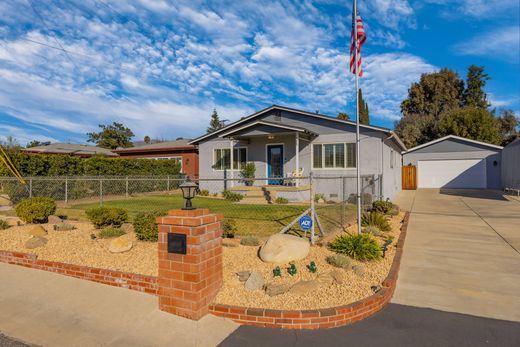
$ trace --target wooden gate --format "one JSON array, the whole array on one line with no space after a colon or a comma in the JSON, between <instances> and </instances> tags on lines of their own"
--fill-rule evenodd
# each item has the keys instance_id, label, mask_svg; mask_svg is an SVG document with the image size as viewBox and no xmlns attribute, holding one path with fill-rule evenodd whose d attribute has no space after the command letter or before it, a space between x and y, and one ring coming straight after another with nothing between
<instances>
[{"instance_id":1,"label":"wooden gate","mask_svg":"<svg viewBox=\"0 0 520 347\"><path fill-rule=\"evenodd\" d=\"M417 185L416 166L403 166L402 169L402 189L405 190L413 190L417 189Z\"/></svg>"}]
</instances>

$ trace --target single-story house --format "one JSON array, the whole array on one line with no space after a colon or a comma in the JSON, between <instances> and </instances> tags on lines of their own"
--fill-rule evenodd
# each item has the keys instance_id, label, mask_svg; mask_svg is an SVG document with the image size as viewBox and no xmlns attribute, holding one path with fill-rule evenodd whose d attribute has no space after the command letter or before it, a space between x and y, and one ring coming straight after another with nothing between
<instances>
[{"instance_id":1,"label":"single-story house","mask_svg":"<svg viewBox=\"0 0 520 347\"><path fill-rule=\"evenodd\" d=\"M60 143L47 143L42 145L23 149L22 151L29 154L51 154L79 156L84 158L99 155L107 156L111 157L115 157L119 156L108 149L92 146L80 144Z\"/></svg>"},{"instance_id":2,"label":"single-story house","mask_svg":"<svg viewBox=\"0 0 520 347\"><path fill-rule=\"evenodd\" d=\"M158 143L146 144L128 148L119 148L113 151L115 153L124 158L140 158L160 160L177 160L181 165L181 172L192 178L197 178L199 173L198 149L193 145L189 144L189 140L184 139L182 140L157 142Z\"/></svg>"},{"instance_id":3,"label":"single-story house","mask_svg":"<svg viewBox=\"0 0 520 347\"><path fill-rule=\"evenodd\" d=\"M501 189L501 155L502 147L484 142L472 140L453 135L449 135L415 147L403 152L403 166L416 166L417 188L478 188Z\"/></svg>"},{"instance_id":4,"label":"single-story house","mask_svg":"<svg viewBox=\"0 0 520 347\"><path fill-rule=\"evenodd\" d=\"M320 114L281 106L273 105L211 133L198 137L189 143L198 146L199 156L200 187L216 193L224 189L222 178L239 178L241 169L245 163L254 163L256 170L256 176L255 186L274 187L285 184L283 180L277 179L298 172L305 176L312 172L314 177L320 178L345 176L356 177L356 126L354 122ZM360 125L360 143L361 175L374 177L378 182L377 197L392 198L401 188L401 152L407 149L394 132L388 129L369 125ZM341 194L341 180L317 179L316 193L324 194L326 199L337 200ZM348 195L356 192L355 179L348 179ZM220 181L204 181L204 179L220 179ZM229 184L240 185L238 180ZM303 199L301 194L299 200Z\"/></svg>"},{"instance_id":5,"label":"single-story house","mask_svg":"<svg viewBox=\"0 0 520 347\"><path fill-rule=\"evenodd\" d=\"M520 189L520 138L507 145L502 151L502 176L501 174L503 188Z\"/></svg>"}]
</instances>

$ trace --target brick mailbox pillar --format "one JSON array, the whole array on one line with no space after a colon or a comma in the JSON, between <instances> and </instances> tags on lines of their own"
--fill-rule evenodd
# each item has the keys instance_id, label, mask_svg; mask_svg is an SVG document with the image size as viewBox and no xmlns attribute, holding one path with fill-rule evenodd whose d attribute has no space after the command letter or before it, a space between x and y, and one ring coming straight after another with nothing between
<instances>
[{"instance_id":1,"label":"brick mailbox pillar","mask_svg":"<svg viewBox=\"0 0 520 347\"><path fill-rule=\"evenodd\" d=\"M158 242L159 269L158 274L158 286L159 306L161 310L191 319L198 320L208 313L209 304L213 301L223 282L221 224L223 215L210 214L209 209L196 209L194 210L172 210L168 212L168 216L157 218L159 235Z\"/></svg>"}]
</instances>

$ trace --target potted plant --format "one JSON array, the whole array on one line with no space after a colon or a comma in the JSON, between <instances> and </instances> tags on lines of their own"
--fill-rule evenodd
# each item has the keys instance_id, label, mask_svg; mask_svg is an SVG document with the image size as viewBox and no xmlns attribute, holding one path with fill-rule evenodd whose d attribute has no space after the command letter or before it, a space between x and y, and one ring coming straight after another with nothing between
<instances>
[{"instance_id":1,"label":"potted plant","mask_svg":"<svg viewBox=\"0 0 520 347\"><path fill-rule=\"evenodd\" d=\"M248 162L243 166L241 171L241 175L246 186L252 186L254 182L256 170L256 165L252 162Z\"/></svg>"}]
</instances>

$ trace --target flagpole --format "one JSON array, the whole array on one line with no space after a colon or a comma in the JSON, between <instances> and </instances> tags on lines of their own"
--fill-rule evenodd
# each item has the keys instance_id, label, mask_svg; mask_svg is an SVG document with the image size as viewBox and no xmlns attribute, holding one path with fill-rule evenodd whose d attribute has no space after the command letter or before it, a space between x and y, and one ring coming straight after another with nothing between
<instances>
[{"instance_id":1,"label":"flagpole","mask_svg":"<svg viewBox=\"0 0 520 347\"><path fill-rule=\"evenodd\" d=\"M356 168L357 190L357 214L358 234L362 233L361 232L361 192L360 169L360 129L359 106L359 98L358 63L358 49L357 26L357 2L358 1L354 0L353 11L354 40L354 52L355 78L356 100Z\"/></svg>"}]
</instances>

